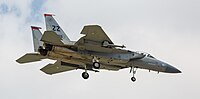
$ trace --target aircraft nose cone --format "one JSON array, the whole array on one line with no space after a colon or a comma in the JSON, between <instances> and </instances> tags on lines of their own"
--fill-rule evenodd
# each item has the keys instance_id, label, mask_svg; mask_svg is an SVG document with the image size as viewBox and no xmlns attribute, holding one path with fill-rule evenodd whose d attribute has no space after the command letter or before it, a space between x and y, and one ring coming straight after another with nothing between
<instances>
[{"instance_id":1,"label":"aircraft nose cone","mask_svg":"<svg viewBox=\"0 0 200 99\"><path fill-rule=\"evenodd\" d=\"M176 68L172 66L167 66L166 71L164 72L171 73L181 73L181 71Z\"/></svg>"}]
</instances>

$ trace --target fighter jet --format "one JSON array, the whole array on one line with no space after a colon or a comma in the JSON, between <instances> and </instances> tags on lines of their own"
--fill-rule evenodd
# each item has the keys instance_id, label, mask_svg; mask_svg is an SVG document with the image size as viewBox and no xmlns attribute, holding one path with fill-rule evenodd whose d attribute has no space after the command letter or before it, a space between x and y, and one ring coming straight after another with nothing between
<instances>
[{"instance_id":1,"label":"fighter jet","mask_svg":"<svg viewBox=\"0 0 200 99\"><path fill-rule=\"evenodd\" d=\"M68 71L80 69L84 70L82 77L87 80L89 77L88 71L98 72L103 69L105 70L116 71L127 68L130 68L130 73L134 73L131 79L133 82L136 81L135 75L137 68L150 70L159 72L170 73L181 73L181 71L169 64L159 60L151 55L147 53L143 53L134 51L126 50L124 45L117 45L113 43L113 42L107 35L104 31L101 26L97 25L90 25L84 26L81 32L84 36L77 41L71 41L57 22L54 18L52 14L44 14L46 25L46 31L42 34L39 27L31 26L32 32L34 49L35 53L27 53L23 56L16 60L20 64L39 61L43 59L47 59L56 60L55 64L49 64L40 69L43 72L50 75Z\"/></svg>"}]
</instances>

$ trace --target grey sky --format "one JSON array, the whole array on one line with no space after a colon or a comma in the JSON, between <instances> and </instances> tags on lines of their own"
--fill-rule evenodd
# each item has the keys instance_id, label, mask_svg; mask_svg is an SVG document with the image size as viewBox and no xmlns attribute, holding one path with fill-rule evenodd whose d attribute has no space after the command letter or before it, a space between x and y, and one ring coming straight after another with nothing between
<instances>
[{"instance_id":1,"label":"grey sky","mask_svg":"<svg viewBox=\"0 0 200 99\"><path fill-rule=\"evenodd\" d=\"M52 99L67 99L65 98L74 99L81 98L94 99L111 98L119 99L126 98L145 99L149 98L160 99L173 99L178 98L186 99L191 98L196 99L200 98L199 92L200 88L200 66L199 60L200 50L200 1L196 0L50 0L46 1L38 0L1 0L0 3L0 47L1 62L0 77L0 99ZM43 31L45 28L43 13L54 13L56 19L70 38L73 40L77 40L81 37L80 32L84 25L91 24L97 24L101 25L110 38L117 44L125 44L127 48L136 51L144 51L150 53L157 58L167 62L181 70L183 74L170 74L151 72L139 69L136 74L137 80L134 84L131 82L130 78L133 74L129 74L129 69L121 70L117 72L102 71L99 73L89 72L91 77L87 80L83 80L81 76L82 70L77 70L50 76L45 74L39 70L41 68L52 61L47 60L40 62L21 65L15 62L15 60L27 52L33 52L32 36L31 33L30 26L33 25L41 26Z\"/></svg>"}]
</instances>

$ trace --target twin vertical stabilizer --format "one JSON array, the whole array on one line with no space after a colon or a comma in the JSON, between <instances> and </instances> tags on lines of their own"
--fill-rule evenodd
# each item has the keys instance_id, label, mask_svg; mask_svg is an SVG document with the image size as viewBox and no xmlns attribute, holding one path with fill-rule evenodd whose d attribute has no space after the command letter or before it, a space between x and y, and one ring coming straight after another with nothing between
<instances>
[{"instance_id":1,"label":"twin vertical stabilizer","mask_svg":"<svg viewBox=\"0 0 200 99\"><path fill-rule=\"evenodd\" d=\"M60 26L53 17L53 15L51 14L44 14L46 26L46 30L48 31L52 31L56 32L57 35L61 37L63 43L66 44L70 44L71 41L70 40L66 34L65 33Z\"/></svg>"},{"instance_id":2,"label":"twin vertical stabilizer","mask_svg":"<svg viewBox=\"0 0 200 99\"><path fill-rule=\"evenodd\" d=\"M42 47L43 46L43 42L40 41L42 36L42 34L40 30L38 30L42 28L39 27L31 26L33 39L34 51L37 52L38 52L38 48L41 46Z\"/></svg>"}]
</instances>

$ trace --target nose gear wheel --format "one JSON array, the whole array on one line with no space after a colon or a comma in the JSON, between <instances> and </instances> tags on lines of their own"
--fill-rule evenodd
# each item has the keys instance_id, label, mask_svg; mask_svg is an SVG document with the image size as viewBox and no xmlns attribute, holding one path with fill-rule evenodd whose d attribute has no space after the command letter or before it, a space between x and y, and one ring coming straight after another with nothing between
<instances>
[{"instance_id":1,"label":"nose gear wheel","mask_svg":"<svg viewBox=\"0 0 200 99\"><path fill-rule=\"evenodd\" d=\"M135 76L134 75L136 74L137 68L133 67L131 67L130 72L131 73L132 71L133 75L131 78L131 81L135 82L136 80Z\"/></svg>"}]
</instances>

